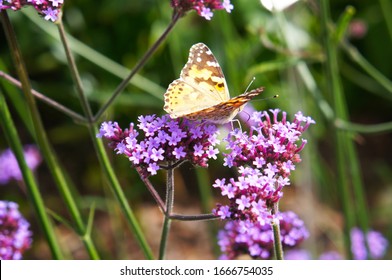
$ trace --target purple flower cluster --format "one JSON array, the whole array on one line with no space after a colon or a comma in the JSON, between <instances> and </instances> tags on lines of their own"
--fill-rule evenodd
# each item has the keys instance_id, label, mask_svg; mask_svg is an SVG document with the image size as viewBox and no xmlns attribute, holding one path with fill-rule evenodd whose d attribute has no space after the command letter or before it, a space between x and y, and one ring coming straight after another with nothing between
<instances>
[{"instance_id":1,"label":"purple flower cluster","mask_svg":"<svg viewBox=\"0 0 392 280\"><path fill-rule=\"evenodd\" d=\"M22 258L23 252L27 250L31 245L32 240L31 238L32 234L29 230L29 224L24 218L21 214L18 209L18 205L13 202L4 201L0 201L0 260L17 260Z\"/></svg>"},{"instance_id":2,"label":"purple flower cluster","mask_svg":"<svg viewBox=\"0 0 392 280\"><path fill-rule=\"evenodd\" d=\"M18 180L22 180L22 175L19 166L15 157L13 153L10 149L8 149L0 153L0 184L6 184L13 179ZM27 164L30 169L34 170L38 167L42 160L40 153L36 146L32 145L26 145L24 148L24 156Z\"/></svg>"},{"instance_id":3,"label":"purple flower cluster","mask_svg":"<svg viewBox=\"0 0 392 280\"><path fill-rule=\"evenodd\" d=\"M33 6L37 10L40 15L44 16L44 19L49 21L55 22L58 18L60 14L62 6L63 6L64 0L0 0L0 10L11 9L15 11L20 9L25 6Z\"/></svg>"},{"instance_id":4,"label":"purple flower cluster","mask_svg":"<svg viewBox=\"0 0 392 280\"><path fill-rule=\"evenodd\" d=\"M273 234L271 226L268 224L260 225L260 223L254 223L247 221L234 220L227 222L223 230L218 233L218 244L220 247L222 252L221 259L234 259L243 254L249 254L252 258L267 259L273 258ZM282 212L279 219L281 230L281 237L283 248L291 248L299 244L310 235L304 225L304 223L295 213L288 211L290 212Z\"/></svg>"},{"instance_id":5,"label":"purple flower cluster","mask_svg":"<svg viewBox=\"0 0 392 280\"><path fill-rule=\"evenodd\" d=\"M217 179L213 187L220 188L222 195L228 197L230 201L229 205L218 205L214 213L224 219L247 220L253 223L257 221L262 226L272 218L271 207L283 196L282 187L290 185L289 176L296 163L300 162L299 152L304 148L306 140L300 138L301 134L314 122L310 117L306 117L299 111L292 122L287 121L285 112L282 113L282 118L278 121L279 109L272 110L272 120L268 112L254 112L251 117L252 124L249 132L244 132L238 129L231 131L225 139L229 153L225 154L224 165L231 167L238 167L239 179Z\"/></svg>"},{"instance_id":6,"label":"purple flower cluster","mask_svg":"<svg viewBox=\"0 0 392 280\"><path fill-rule=\"evenodd\" d=\"M217 159L218 150L214 147L220 142L217 138L218 134L217 126L199 121L191 121L184 119L172 119L167 115L160 117L153 115L139 116L137 125L139 131L135 128L132 122L128 128L122 131L117 122L105 122L101 124L100 132L96 137L103 137L111 141L108 145L112 148L119 154L126 155L134 167L138 167L144 177L156 174L159 169L164 168L171 168L180 164L185 161L188 161L195 165L206 167L209 158Z\"/></svg>"},{"instance_id":7,"label":"purple flower cluster","mask_svg":"<svg viewBox=\"0 0 392 280\"><path fill-rule=\"evenodd\" d=\"M368 246L371 259L379 259L383 257L386 252L388 245L388 241L384 238L382 234L378 232L373 230L369 230L366 235L366 239ZM358 228L353 228L351 231L351 248L353 255L354 259L358 260L362 260L367 259L367 253L365 241L365 236L363 232Z\"/></svg>"},{"instance_id":8,"label":"purple flower cluster","mask_svg":"<svg viewBox=\"0 0 392 280\"><path fill-rule=\"evenodd\" d=\"M194 10L201 16L208 20L212 18L213 14L213 10L226 10L229 14L234 7L230 2L230 0L223 0L223 2L220 0L171 0L171 5L177 12L184 13L190 10Z\"/></svg>"},{"instance_id":9,"label":"purple flower cluster","mask_svg":"<svg viewBox=\"0 0 392 280\"><path fill-rule=\"evenodd\" d=\"M388 242L381 233L373 230L369 230L367 234L367 240L370 253L372 259L381 259L385 254L388 246ZM351 231L351 248L354 260L363 260L368 259L364 233L359 228L353 228ZM285 255L285 259L296 260L308 260L312 259L310 253L305 250L289 250ZM343 256L339 252L333 251L329 251L322 253L319 257L320 260L342 260Z\"/></svg>"}]
</instances>

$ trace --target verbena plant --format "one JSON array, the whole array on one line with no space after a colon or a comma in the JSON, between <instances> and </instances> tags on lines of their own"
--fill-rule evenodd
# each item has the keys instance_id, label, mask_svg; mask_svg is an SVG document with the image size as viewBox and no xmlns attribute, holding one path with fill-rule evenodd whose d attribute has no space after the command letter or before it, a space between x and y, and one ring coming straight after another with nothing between
<instances>
[{"instance_id":1,"label":"verbena plant","mask_svg":"<svg viewBox=\"0 0 392 280\"><path fill-rule=\"evenodd\" d=\"M365 84L389 102L392 82L364 58L349 40L354 36L364 36L366 25L353 21L355 9L348 6L337 21L332 19L330 1L300 2L290 7L269 6L267 1L180 0L137 3L140 13L128 19L120 17L117 32L123 33L119 42L106 42L105 47L113 49L112 57L120 57L117 51L131 47L131 55L122 59L132 70L118 64L98 52L77 40L65 31L64 21L75 31L89 18L93 5L80 6L62 1L16 1L0 0L2 25L7 45L7 57L2 58L0 106L2 133L1 145L11 147L0 158L0 183L19 182L34 210L34 216L40 227L32 233L14 202L2 201L0 234L2 238L2 259L19 259L37 238L48 244L52 259L74 258L59 234L61 226L65 226L81 239L86 253L82 258L128 258L133 255L122 248L113 254L95 216L97 209L106 213L105 225L121 230L122 216L137 242L137 257L152 259L170 257L170 236L178 234L170 225L174 220L183 223L209 223L210 248L201 258L235 259L244 255L258 259L313 258L330 259L347 258L351 259L382 258L385 254L388 242L380 233L372 231L359 157L354 142L356 133L389 132L392 123L384 123L367 126L351 123L343 80L344 66L340 60L343 52L361 72ZM280 97L260 102L252 101L238 116L242 121L216 125L210 120L216 106L196 115L209 117L194 120L188 116L173 118L163 113L165 91L171 81L177 79L190 47L201 40L213 50L226 73L231 93L244 89L254 76L256 85L265 87L263 94L271 97L278 93ZM23 148L21 139L30 139L38 146L45 164L58 190L65 210L50 203L41 178L36 177L31 171L36 168ZM26 22L33 23L39 28L39 47L51 47L69 68L70 76L61 70L51 76L51 67L60 67L49 53L34 61L45 74L41 82L50 81L42 92L40 82L33 82L35 68L23 59L34 49L36 29L21 28ZM181 175L186 186L199 185L201 211L192 215L176 212L174 190L179 188L175 173ZM74 153L53 145L54 131L48 135L47 113L52 108L67 117L57 130L58 137L78 141L81 137L85 146ZM135 211L147 211L141 202L145 195L143 190L148 190L160 211L163 222L160 234L151 241L148 234L154 219L139 218ZM336 226L342 231L332 229L335 223L320 223L330 217L315 198L312 186L322 186L320 193L329 197L325 201L342 209L342 223ZM82 173L89 187L81 188L87 184L68 171L69 161L76 166L89 165ZM93 68L88 76L84 58L123 80L116 85L112 77ZM328 153L319 153L317 145L327 135ZM116 15L107 8L93 15L104 19ZM315 241L325 235L329 241L325 248L318 247ZM118 232L113 232L115 248L119 248L122 238ZM109 192L95 194L99 186L109 189L115 198L114 203ZM386 12L384 20L391 36L392 26ZM13 13L27 6L33 7L41 17L30 9L22 9L23 15ZM149 16L154 16L147 36L145 31ZM307 251L295 251L306 239ZM62 44L62 57L51 37ZM224 111L236 106L234 100L225 104ZM23 137L19 130L26 127L31 137ZM76 109L75 97L71 92L75 92L83 113ZM380 0L379 5L385 10L390 6L389 2ZM325 156L330 157L332 171L326 167ZM221 252L210 253L217 243ZM42 110L40 102L46 103L50 109ZM299 192L293 196L291 181ZM165 186L165 196L161 196L162 181ZM261 106L280 109L259 110ZM96 156L90 156L90 143ZM356 70L348 66L347 75ZM110 158L117 153L123 158ZM23 122L18 124L16 113ZM217 220L222 229L216 230ZM203 83L197 75L196 83ZM84 18L78 13L86 11ZM22 48L16 39L20 37ZM197 177L196 185L191 179Z\"/></svg>"}]
</instances>

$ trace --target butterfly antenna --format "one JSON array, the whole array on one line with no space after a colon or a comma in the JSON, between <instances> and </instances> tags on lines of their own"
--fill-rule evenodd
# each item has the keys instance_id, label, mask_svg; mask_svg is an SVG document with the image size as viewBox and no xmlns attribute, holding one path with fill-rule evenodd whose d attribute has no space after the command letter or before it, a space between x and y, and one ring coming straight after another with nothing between
<instances>
[{"instance_id":1,"label":"butterfly antenna","mask_svg":"<svg viewBox=\"0 0 392 280\"><path fill-rule=\"evenodd\" d=\"M255 80L256 79L254 76L248 85L244 93L247 92L250 87Z\"/></svg>"},{"instance_id":2,"label":"butterfly antenna","mask_svg":"<svg viewBox=\"0 0 392 280\"><path fill-rule=\"evenodd\" d=\"M279 96L277 93L276 95L268 97L266 97L258 99L253 99L252 102L256 102L263 101L276 98L279 98Z\"/></svg>"}]
</instances>

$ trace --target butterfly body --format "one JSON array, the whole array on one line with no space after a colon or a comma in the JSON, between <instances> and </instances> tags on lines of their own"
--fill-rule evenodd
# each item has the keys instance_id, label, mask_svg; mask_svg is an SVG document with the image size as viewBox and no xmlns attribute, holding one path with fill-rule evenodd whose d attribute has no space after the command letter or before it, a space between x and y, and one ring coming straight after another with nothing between
<instances>
[{"instance_id":1,"label":"butterfly body","mask_svg":"<svg viewBox=\"0 0 392 280\"><path fill-rule=\"evenodd\" d=\"M229 122L243 109L247 102L262 92L264 88L258 88L230 99L230 97L226 81L221 68L215 57L206 45L202 43L198 43L191 47L188 60L181 72L180 78L172 82L169 86L164 96L165 101L164 110L169 113L172 118L184 117L193 120L203 120L214 123L221 124Z\"/></svg>"}]
</instances>

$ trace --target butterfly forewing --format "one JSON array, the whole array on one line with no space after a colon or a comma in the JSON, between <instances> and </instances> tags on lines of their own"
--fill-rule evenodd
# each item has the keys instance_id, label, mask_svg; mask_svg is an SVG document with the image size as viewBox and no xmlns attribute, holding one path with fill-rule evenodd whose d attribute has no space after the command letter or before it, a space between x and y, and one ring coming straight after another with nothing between
<instances>
[{"instance_id":1,"label":"butterfly forewing","mask_svg":"<svg viewBox=\"0 0 392 280\"><path fill-rule=\"evenodd\" d=\"M183 117L190 119L198 119L221 124L226 123L233 119L243 108L246 103L254 97L261 93L263 89L259 88L230 99L226 82L222 70L214 56L207 46L202 43L198 43L191 47L188 60L181 72L180 78L172 82L169 86L164 96L165 101L164 110L169 113L172 118Z\"/></svg>"},{"instance_id":2,"label":"butterfly forewing","mask_svg":"<svg viewBox=\"0 0 392 280\"><path fill-rule=\"evenodd\" d=\"M229 93L225 78L220 65L211 51L204 43L199 43L192 46L190 50L188 60L181 72L180 77L182 79L189 85L202 92L209 95L211 99L216 99L217 103L231 99Z\"/></svg>"}]
</instances>

